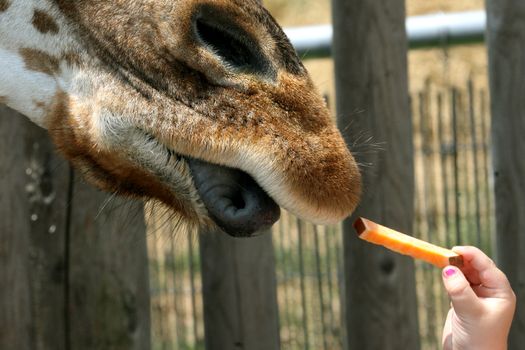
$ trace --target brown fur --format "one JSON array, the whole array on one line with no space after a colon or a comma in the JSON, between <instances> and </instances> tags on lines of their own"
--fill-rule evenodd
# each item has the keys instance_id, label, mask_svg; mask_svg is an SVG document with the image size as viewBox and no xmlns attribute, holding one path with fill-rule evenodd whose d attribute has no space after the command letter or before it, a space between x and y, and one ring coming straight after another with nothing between
<instances>
[{"instance_id":1,"label":"brown fur","mask_svg":"<svg viewBox=\"0 0 525 350\"><path fill-rule=\"evenodd\" d=\"M59 27L55 20L48 14L42 11L37 9L35 10L33 15L32 22L33 26L40 32L44 34L50 33L51 34L57 34L59 31Z\"/></svg>"},{"instance_id":2,"label":"brown fur","mask_svg":"<svg viewBox=\"0 0 525 350\"><path fill-rule=\"evenodd\" d=\"M5 11L9 8L10 4L10 1L8 0L0 0L0 12L4 12Z\"/></svg>"},{"instance_id":3,"label":"brown fur","mask_svg":"<svg viewBox=\"0 0 525 350\"><path fill-rule=\"evenodd\" d=\"M84 101L85 105L102 107L116 116L125 116L130 124L147 133L178 153L216 163L239 167L253 176L258 177L256 168L261 166L281 176L287 192L314 212L331 213L338 217L346 215L356 206L360 191L360 176L354 160L330 117L328 110L290 44L271 16L254 0L140 0L131 2L55 0L89 53L102 62L102 67L97 67L97 74L103 81L96 100ZM153 174L126 159L121 150L98 148L91 133L93 116L90 107L80 107L71 112L71 100L66 96L59 96L48 118L49 130L61 150L79 167L88 169L90 175L99 186L108 190L158 198L191 219L197 215L191 208L190 199L176 193ZM195 15L209 13L219 22L223 21L243 32L269 62L269 68L263 72L237 72L226 65L212 52L201 45L191 29ZM40 54L47 72L58 70L58 61ZM32 62L35 55L25 54L27 67L43 69ZM233 164L233 160L247 158L246 164ZM78 125L80 119L86 125Z\"/></svg>"},{"instance_id":4,"label":"brown fur","mask_svg":"<svg viewBox=\"0 0 525 350\"><path fill-rule=\"evenodd\" d=\"M84 119L85 123L80 124L73 119L69 110L71 103L68 95L60 91L56 95L52 105L48 112L50 117L47 121L49 129L54 142L60 151L81 171L83 176L90 182L108 192L137 197L152 197L160 200L174 209L185 217L197 221L197 215L193 210L189 200L175 196L170 188L161 182L151 174L126 160L122 155L116 154L94 147L88 135L79 134L78 130L89 128L89 118Z\"/></svg>"},{"instance_id":5,"label":"brown fur","mask_svg":"<svg viewBox=\"0 0 525 350\"><path fill-rule=\"evenodd\" d=\"M42 51L34 49L28 48L23 48L19 50L19 52L23 59L25 63L27 69L43 73L48 75L53 76L59 72L60 68L58 59Z\"/></svg>"},{"instance_id":6,"label":"brown fur","mask_svg":"<svg viewBox=\"0 0 525 350\"><path fill-rule=\"evenodd\" d=\"M5 96L0 96L0 105L5 104L3 105L7 104L7 102L8 98Z\"/></svg>"}]
</instances>

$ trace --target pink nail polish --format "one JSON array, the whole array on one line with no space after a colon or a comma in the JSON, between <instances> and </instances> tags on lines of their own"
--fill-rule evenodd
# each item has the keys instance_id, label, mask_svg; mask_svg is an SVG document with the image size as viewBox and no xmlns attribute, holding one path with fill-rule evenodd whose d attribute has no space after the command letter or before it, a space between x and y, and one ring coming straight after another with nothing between
<instances>
[{"instance_id":1,"label":"pink nail polish","mask_svg":"<svg viewBox=\"0 0 525 350\"><path fill-rule=\"evenodd\" d=\"M448 277L449 277L455 274L456 272L456 270L452 268L449 268L444 271L445 276Z\"/></svg>"}]
</instances>

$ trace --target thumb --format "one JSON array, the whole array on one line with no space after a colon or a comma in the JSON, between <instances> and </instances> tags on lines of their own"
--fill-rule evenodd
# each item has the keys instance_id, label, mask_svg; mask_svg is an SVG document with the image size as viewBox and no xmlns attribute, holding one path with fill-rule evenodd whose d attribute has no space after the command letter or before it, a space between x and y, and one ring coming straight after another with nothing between
<instances>
[{"instance_id":1,"label":"thumb","mask_svg":"<svg viewBox=\"0 0 525 350\"><path fill-rule=\"evenodd\" d=\"M481 310L482 306L481 302L471 287L470 284L461 271L457 267L449 266L444 268L442 276L445 288L448 293L457 316L460 317L476 317Z\"/></svg>"}]
</instances>

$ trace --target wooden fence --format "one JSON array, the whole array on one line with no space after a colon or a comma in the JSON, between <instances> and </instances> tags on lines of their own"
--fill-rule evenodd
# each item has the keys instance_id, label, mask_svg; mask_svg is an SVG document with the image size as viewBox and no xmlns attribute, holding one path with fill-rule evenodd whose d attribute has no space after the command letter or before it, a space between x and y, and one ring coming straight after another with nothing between
<instances>
[{"instance_id":1,"label":"wooden fence","mask_svg":"<svg viewBox=\"0 0 525 350\"><path fill-rule=\"evenodd\" d=\"M34 125L21 115L0 106L0 345L0 349L32 350L37 349L148 349L150 342L148 271L142 205L106 195L81 182L65 161L56 155L45 130Z\"/></svg>"},{"instance_id":2,"label":"wooden fence","mask_svg":"<svg viewBox=\"0 0 525 350\"><path fill-rule=\"evenodd\" d=\"M147 349L189 349L194 348L223 349L358 349L434 349L439 341L439 327L448 302L438 291L439 277L432 269L413 264L411 260L359 242L346 221L341 236L337 228L308 226L286 215L274 233L250 240L234 240L212 232L195 234L190 242L164 235L149 237L149 276L142 206L105 195L82 183L65 162L56 156L45 132L0 106L0 291L0 349ZM523 53L525 6L520 0L488 1L489 37L494 155L495 208L491 206L488 139L488 94L476 90L473 84L442 92L430 86L413 98L411 119L406 77L406 43L403 2L336 0L334 49L337 77L339 123L351 147L355 135L345 134L351 120L353 130L366 130L384 150L356 155L365 168L365 199L357 212L407 232L419 232L424 238L451 245L457 242L489 245L494 209L497 226L497 258L515 286L519 301L524 298L522 264L523 250L524 170L522 159L525 110L523 76L525 62ZM519 349L524 338L522 305L520 301L509 349ZM161 218L149 218L150 233L164 225ZM356 115L356 106L365 111ZM151 283L151 323L149 279ZM372 31L370 19L375 19Z\"/></svg>"}]
</instances>

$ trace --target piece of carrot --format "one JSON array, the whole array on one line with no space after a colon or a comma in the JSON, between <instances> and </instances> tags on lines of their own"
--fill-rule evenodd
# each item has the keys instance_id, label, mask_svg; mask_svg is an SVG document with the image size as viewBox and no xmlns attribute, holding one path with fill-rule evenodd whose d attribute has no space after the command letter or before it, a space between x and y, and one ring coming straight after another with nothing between
<instances>
[{"instance_id":1,"label":"piece of carrot","mask_svg":"<svg viewBox=\"0 0 525 350\"><path fill-rule=\"evenodd\" d=\"M393 251L419 259L430 263L438 267L442 268L448 265L454 265L458 267L463 267L463 257L451 250L443 248L383 226L364 218L359 218L354 222L354 226L360 238L369 242L383 246Z\"/></svg>"}]
</instances>

